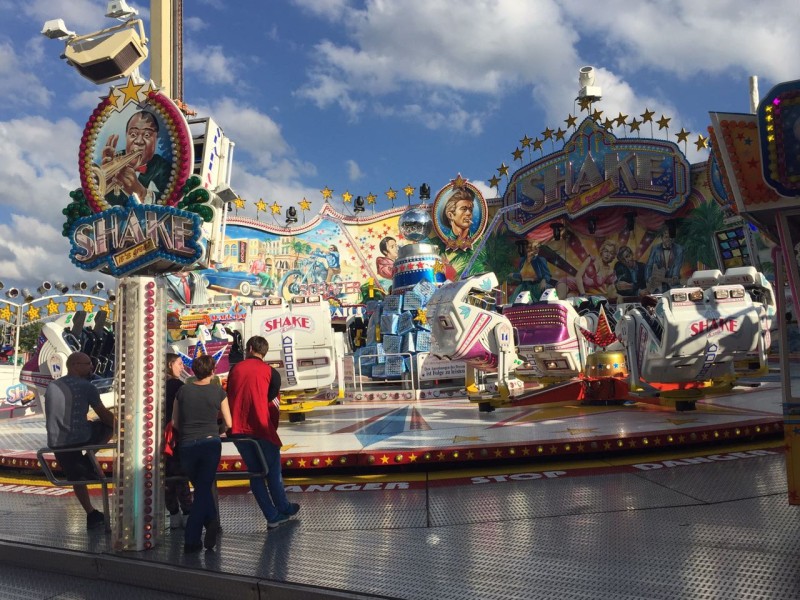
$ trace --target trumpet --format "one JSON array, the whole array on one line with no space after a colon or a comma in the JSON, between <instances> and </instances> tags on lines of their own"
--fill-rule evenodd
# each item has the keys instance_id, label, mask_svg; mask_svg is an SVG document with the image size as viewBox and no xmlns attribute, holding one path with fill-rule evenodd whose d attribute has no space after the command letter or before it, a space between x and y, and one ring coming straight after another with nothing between
<instances>
[{"instance_id":1,"label":"trumpet","mask_svg":"<svg viewBox=\"0 0 800 600\"><path fill-rule=\"evenodd\" d=\"M92 174L98 189L98 195L103 198L108 191L115 193L119 193L123 190L117 182L112 181L109 191L108 184L121 170L130 165L137 163L142 155L142 151L137 151L117 157L101 165L92 165Z\"/></svg>"}]
</instances>

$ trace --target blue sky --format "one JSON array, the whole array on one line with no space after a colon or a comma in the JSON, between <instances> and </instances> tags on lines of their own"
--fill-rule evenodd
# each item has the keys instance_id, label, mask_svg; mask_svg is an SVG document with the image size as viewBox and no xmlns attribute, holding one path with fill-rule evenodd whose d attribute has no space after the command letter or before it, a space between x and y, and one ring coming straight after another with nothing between
<instances>
[{"instance_id":1,"label":"blue sky","mask_svg":"<svg viewBox=\"0 0 800 600\"><path fill-rule=\"evenodd\" d=\"M490 197L496 195L487 182L504 162L511 172L523 165L511 156L523 137L564 126L566 117L580 113L575 103L579 67L594 65L604 98L595 107L614 119L620 113L639 118L646 108L671 118L668 130L654 129L654 137L673 140L682 127L691 132L686 149L690 162L704 161L708 151L695 149L697 135L707 135L708 111L749 112L748 76L757 75L762 97L778 82L800 78L800 14L795 0L673 0L493 0L235 0L186 0L184 8L185 101L202 116L212 116L236 144L232 185L249 204L243 215L256 217L254 202L260 198L285 208L307 198L318 211L324 186L333 190L333 204L342 209L342 193L378 195L377 210L390 207L386 190L398 191L396 203L406 204L403 187L428 182L434 194L459 172ZM78 186L77 153L83 125L108 86L96 87L59 59L64 44L39 35L44 21L61 16L76 33L88 33L114 23L104 17L105 0L0 0L0 182L0 281L36 288L43 279L94 279L71 266L61 228L68 192ZM149 3L130 0L149 27Z\"/></svg>"}]
</instances>

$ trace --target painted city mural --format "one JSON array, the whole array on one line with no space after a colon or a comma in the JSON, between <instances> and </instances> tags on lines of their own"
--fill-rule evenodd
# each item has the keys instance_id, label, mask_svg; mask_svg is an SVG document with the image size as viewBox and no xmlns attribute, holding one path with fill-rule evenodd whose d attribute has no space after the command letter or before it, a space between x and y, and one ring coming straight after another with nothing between
<instances>
[{"instance_id":1,"label":"painted city mural","mask_svg":"<svg viewBox=\"0 0 800 600\"><path fill-rule=\"evenodd\" d=\"M602 296L613 302L630 301L683 284L694 270L754 264L769 273L768 251L762 238L732 212L713 162L690 166L677 144L666 140L619 139L591 119L584 120L560 150L524 166L508 177L503 195L489 200L459 174L441 183L433 204L415 204L430 212L433 227L426 241L439 249L440 268L447 280L491 271L497 275L508 303L526 291L536 300L547 289L555 289L559 297ZM206 303L227 293L244 302L266 296L322 295L333 307L356 305L391 293L394 260L406 242L397 225L405 206L374 214L344 215L326 203L321 213L300 226L287 227L233 216L227 222L222 262L189 274L168 276L173 308L185 303Z\"/></svg>"}]
</instances>

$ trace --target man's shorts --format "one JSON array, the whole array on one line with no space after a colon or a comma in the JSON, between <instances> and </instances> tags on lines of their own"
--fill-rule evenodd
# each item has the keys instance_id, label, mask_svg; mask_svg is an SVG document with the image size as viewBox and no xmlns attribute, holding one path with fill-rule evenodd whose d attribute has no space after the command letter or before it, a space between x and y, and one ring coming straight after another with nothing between
<instances>
[{"instance_id":1,"label":"man's shorts","mask_svg":"<svg viewBox=\"0 0 800 600\"><path fill-rule=\"evenodd\" d=\"M54 451L54 455L64 473L65 477L69 481L96 480L98 476L91 458L85 452L76 450L70 452ZM98 420L91 421L91 435L90 439L82 443L60 448L62 450L72 447L80 447L88 445L104 444L110 437L112 433L112 429Z\"/></svg>"}]
</instances>

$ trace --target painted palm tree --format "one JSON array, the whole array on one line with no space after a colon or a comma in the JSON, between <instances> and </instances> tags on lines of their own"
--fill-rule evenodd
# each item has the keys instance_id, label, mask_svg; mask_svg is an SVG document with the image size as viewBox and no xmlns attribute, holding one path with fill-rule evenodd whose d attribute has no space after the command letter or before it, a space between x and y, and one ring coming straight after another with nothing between
<instances>
[{"instance_id":1,"label":"painted palm tree","mask_svg":"<svg viewBox=\"0 0 800 600\"><path fill-rule=\"evenodd\" d=\"M690 211L679 226L677 240L683 247L685 260L693 264L695 269L710 268L720 268L715 251L715 233L724 226L724 215L718 204L714 200L703 202Z\"/></svg>"}]
</instances>

